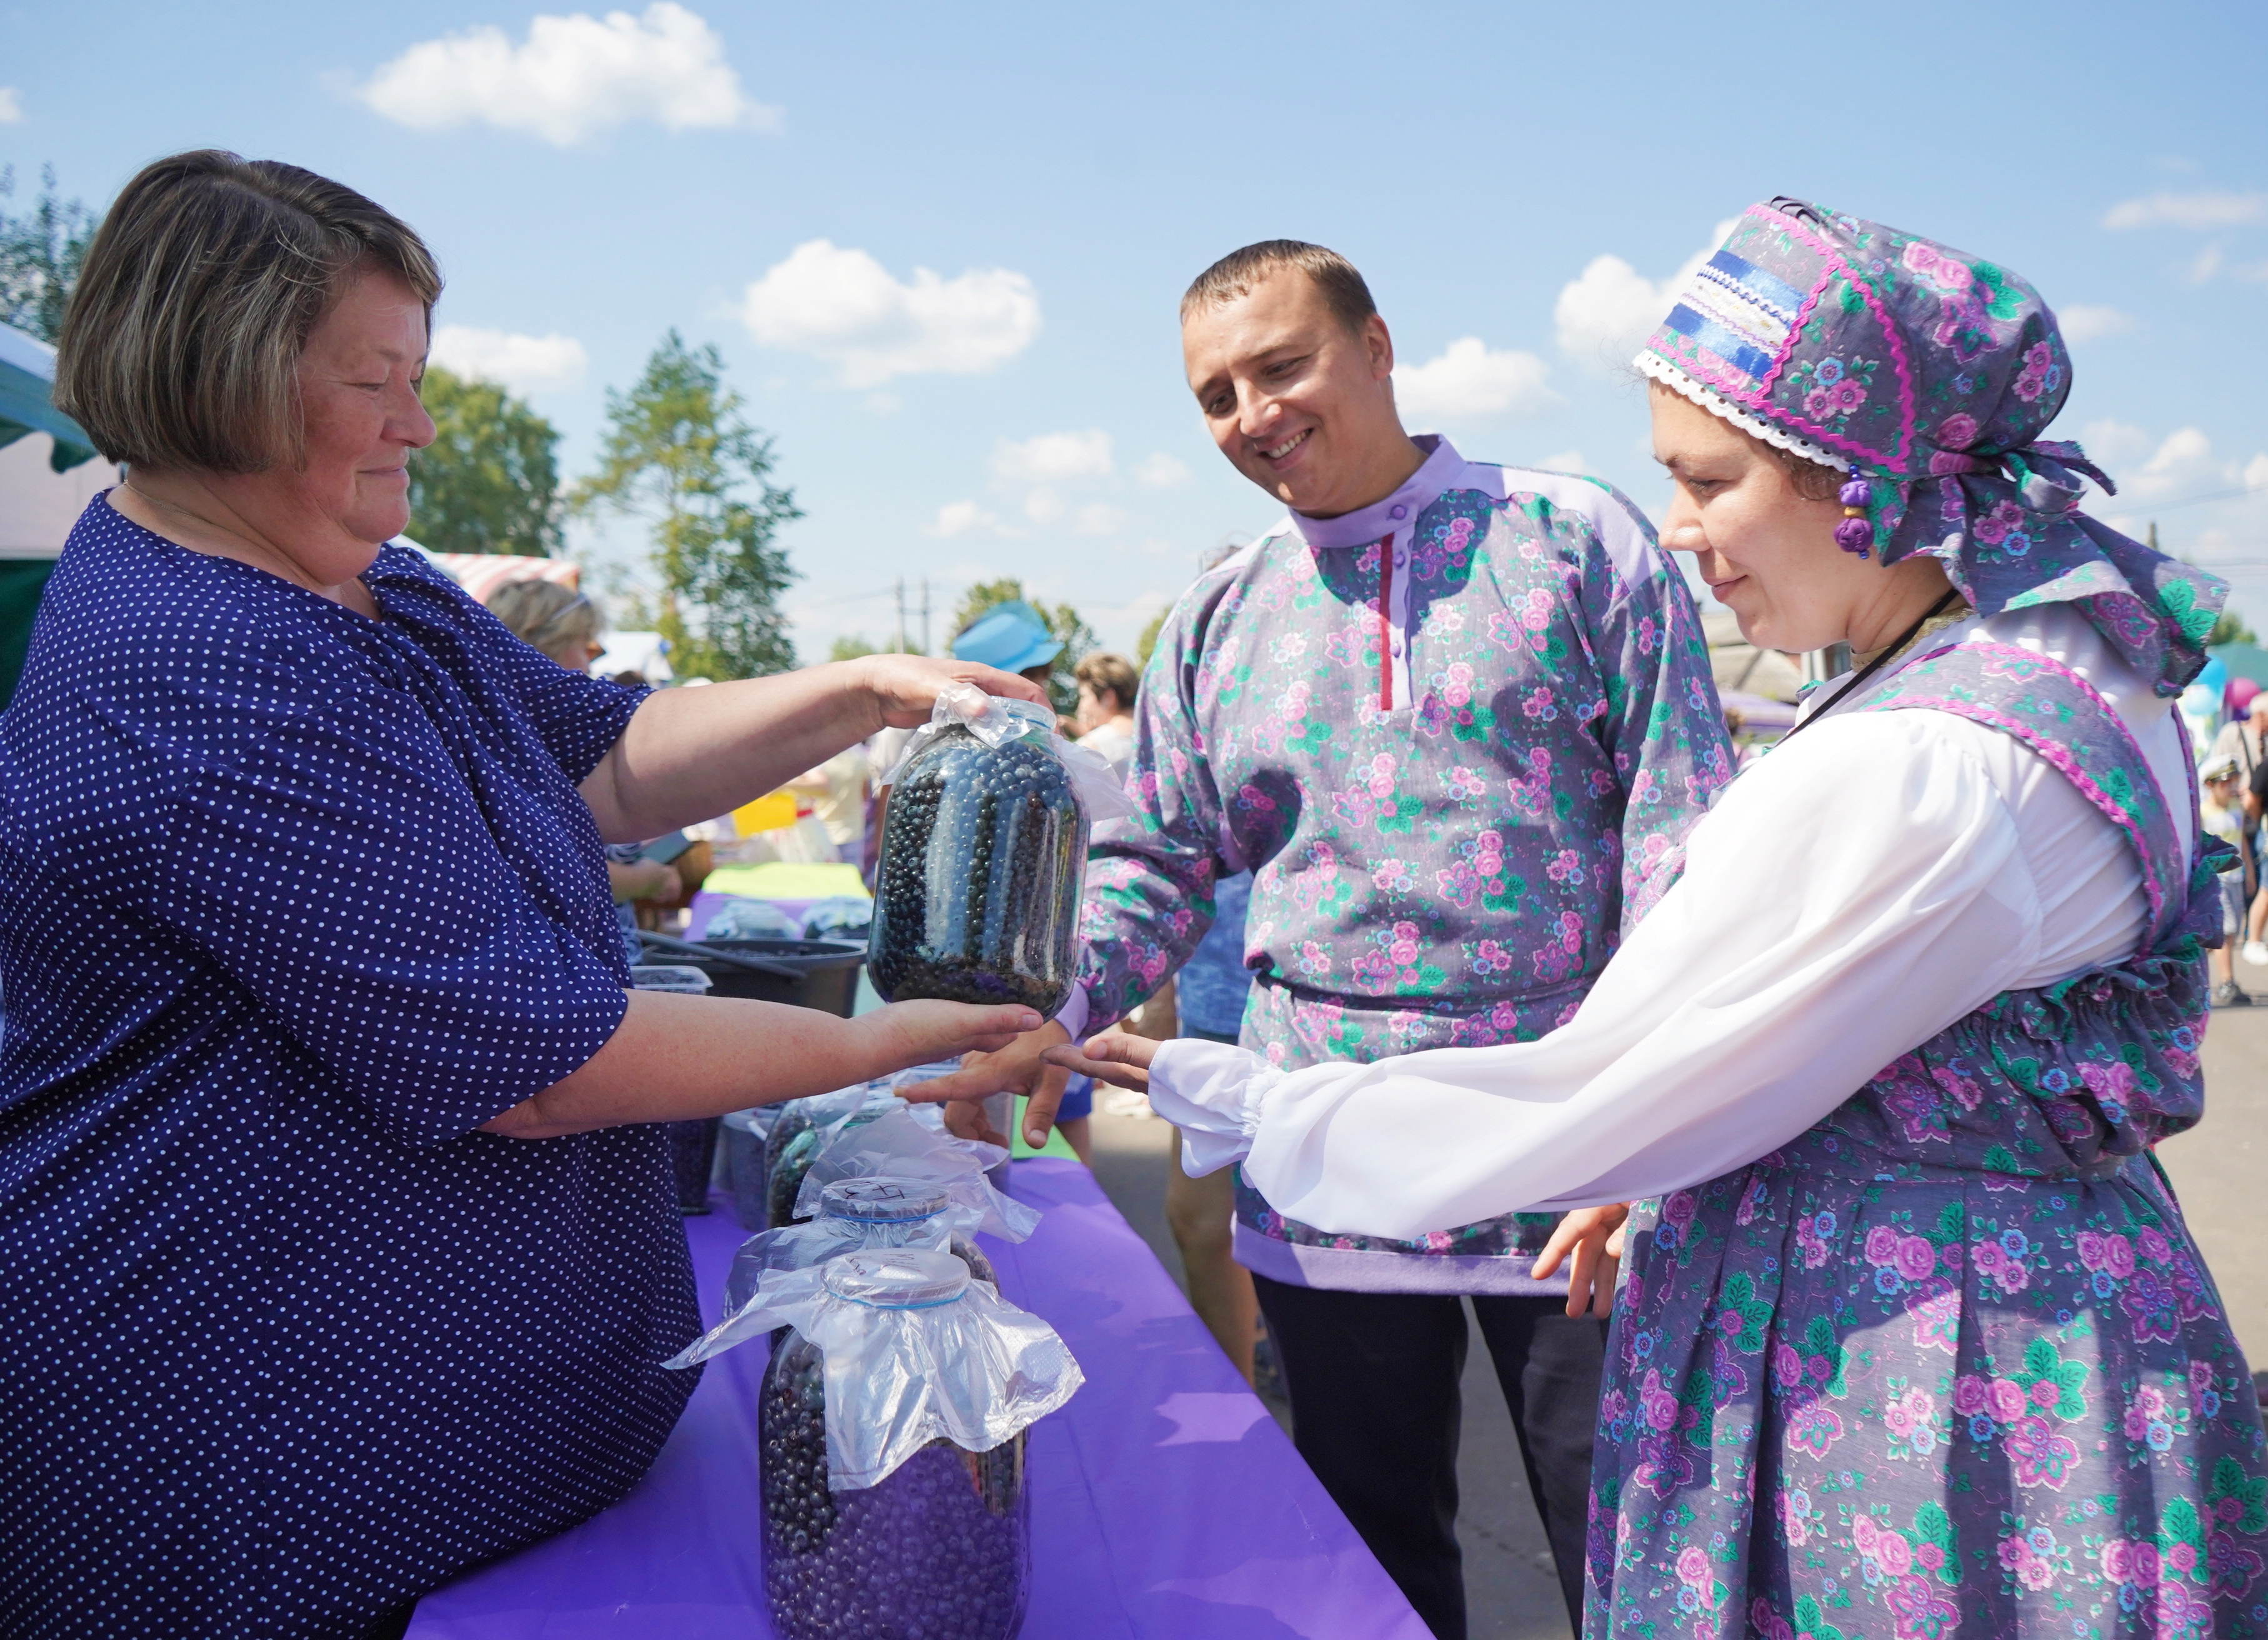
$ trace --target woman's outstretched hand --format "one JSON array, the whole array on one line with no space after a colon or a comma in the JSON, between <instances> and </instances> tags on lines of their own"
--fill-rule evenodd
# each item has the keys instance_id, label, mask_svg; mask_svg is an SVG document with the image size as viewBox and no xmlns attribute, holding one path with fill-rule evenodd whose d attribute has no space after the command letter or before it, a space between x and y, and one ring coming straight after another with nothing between
<instances>
[{"instance_id":1,"label":"woman's outstretched hand","mask_svg":"<svg viewBox=\"0 0 2268 1640\"><path fill-rule=\"evenodd\" d=\"M858 683L874 700L885 726L906 728L929 722L936 697L946 686L956 682L970 684L988 694L1047 704L1047 696L1040 687L1021 676L976 663L894 653L871 655L843 664L854 672Z\"/></svg>"},{"instance_id":2,"label":"woman's outstretched hand","mask_svg":"<svg viewBox=\"0 0 2268 1640\"><path fill-rule=\"evenodd\" d=\"M1124 1033L1110 1033L1092 1037L1083 1044L1069 1044L1048 1048L1042 1055L1049 1064L1146 1094L1149 1085L1149 1068L1160 1044L1153 1040Z\"/></svg>"},{"instance_id":3,"label":"woman's outstretched hand","mask_svg":"<svg viewBox=\"0 0 2268 1640\"><path fill-rule=\"evenodd\" d=\"M1604 1319L1610 1313L1624 1241L1624 1226L1631 1211L1628 1203L1580 1209L1567 1214L1557 1226L1530 1271L1534 1278L1542 1279L1555 1272L1572 1247L1573 1257L1565 1314L1579 1318L1587 1313Z\"/></svg>"}]
</instances>

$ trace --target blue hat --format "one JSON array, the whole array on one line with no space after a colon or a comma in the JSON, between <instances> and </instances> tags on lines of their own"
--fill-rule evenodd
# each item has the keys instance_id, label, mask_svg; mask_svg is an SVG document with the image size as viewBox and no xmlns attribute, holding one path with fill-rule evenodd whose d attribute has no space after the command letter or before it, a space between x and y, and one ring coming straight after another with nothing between
<instances>
[{"instance_id":1,"label":"blue hat","mask_svg":"<svg viewBox=\"0 0 2268 1640\"><path fill-rule=\"evenodd\" d=\"M952 658L990 666L1005 672L1019 672L1051 662L1063 651L1064 643L1053 637L1042 617L1028 603L1015 599L991 607L952 642Z\"/></svg>"}]
</instances>

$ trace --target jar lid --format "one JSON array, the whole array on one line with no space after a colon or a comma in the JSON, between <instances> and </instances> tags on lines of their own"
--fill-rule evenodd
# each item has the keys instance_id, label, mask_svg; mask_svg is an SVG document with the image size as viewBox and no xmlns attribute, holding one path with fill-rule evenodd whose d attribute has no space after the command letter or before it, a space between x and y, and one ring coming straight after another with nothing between
<instances>
[{"instance_id":1,"label":"jar lid","mask_svg":"<svg viewBox=\"0 0 2268 1640\"><path fill-rule=\"evenodd\" d=\"M1028 724L1054 732L1057 717L1050 706L1008 697L997 697L999 705L1011 716Z\"/></svg>"},{"instance_id":2,"label":"jar lid","mask_svg":"<svg viewBox=\"0 0 2268 1640\"><path fill-rule=\"evenodd\" d=\"M911 1248L844 1254L824 1265L824 1283L830 1294L847 1300L879 1308L911 1309L935 1307L959 1300L966 1291L970 1279L968 1266L949 1252Z\"/></svg>"},{"instance_id":3,"label":"jar lid","mask_svg":"<svg viewBox=\"0 0 2268 1640\"><path fill-rule=\"evenodd\" d=\"M915 1222L943 1211L948 1200L944 1189L916 1181L884 1177L863 1177L829 1182L821 1188L820 1216L874 1224Z\"/></svg>"}]
</instances>

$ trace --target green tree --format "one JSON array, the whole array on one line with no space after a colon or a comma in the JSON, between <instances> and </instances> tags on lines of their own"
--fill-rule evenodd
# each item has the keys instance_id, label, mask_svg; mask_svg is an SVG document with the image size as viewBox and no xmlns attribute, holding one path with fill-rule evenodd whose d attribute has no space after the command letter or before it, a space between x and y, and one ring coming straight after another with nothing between
<instances>
[{"instance_id":1,"label":"green tree","mask_svg":"<svg viewBox=\"0 0 2268 1640\"><path fill-rule=\"evenodd\" d=\"M0 206L0 321L33 335L52 344L59 339L63 313L99 220L79 200L59 201L52 166L44 166L40 193L26 212L14 216ZM16 186L13 166L0 166L0 202L12 199Z\"/></svg>"},{"instance_id":2,"label":"green tree","mask_svg":"<svg viewBox=\"0 0 2268 1640\"><path fill-rule=\"evenodd\" d=\"M990 610L1004 603L1020 600L1027 603L1038 613L1049 631L1064 647L1051 664L1046 686L1057 712L1066 716L1077 711L1078 686L1071 673L1079 659L1100 646L1097 636L1071 604L1049 604L1027 596L1020 578L1004 577L975 585L962 596L949 629L956 636Z\"/></svg>"},{"instance_id":3,"label":"green tree","mask_svg":"<svg viewBox=\"0 0 2268 1640\"><path fill-rule=\"evenodd\" d=\"M1157 613L1144 629L1138 641L1137 668L1146 669L1163 627L1172 610L1169 605Z\"/></svg>"},{"instance_id":4,"label":"green tree","mask_svg":"<svg viewBox=\"0 0 2268 1640\"><path fill-rule=\"evenodd\" d=\"M2207 637L2208 648L2235 642L2256 645L2258 641L2257 635L2235 609L2224 609L2216 621Z\"/></svg>"},{"instance_id":5,"label":"green tree","mask_svg":"<svg viewBox=\"0 0 2268 1640\"><path fill-rule=\"evenodd\" d=\"M861 635L849 635L836 637L831 645L828 658L832 662L848 661L879 652L876 647Z\"/></svg>"},{"instance_id":6,"label":"green tree","mask_svg":"<svg viewBox=\"0 0 2268 1640\"><path fill-rule=\"evenodd\" d=\"M772 441L741 417L742 399L723 383L721 357L713 346L690 349L674 328L651 357L641 379L628 393L608 393L608 430L598 470L578 484L572 504L580 511L603 507L649 519L652 532L652 562L659 582L657 628L672 644L672 665L680 674L732 679L784 671L796 664L777 600L796 576L774 540L782 526L803 516L790 490L772 484Z\"/></svg>"},{"instance_id":7,"label":"green tree","mask_svg":"<svg viewBox=\"0 0 2268 1640\"><path fill-rule=\"evenodd\" d=\"M438 428L434 444L412 457L410 500L414 533L420 543L435 551L549 556L558 548L561 505L556 451L560 434L550 423L497 386L429 365L423 381L423 399Z\"/></svg>"}]
</instances>

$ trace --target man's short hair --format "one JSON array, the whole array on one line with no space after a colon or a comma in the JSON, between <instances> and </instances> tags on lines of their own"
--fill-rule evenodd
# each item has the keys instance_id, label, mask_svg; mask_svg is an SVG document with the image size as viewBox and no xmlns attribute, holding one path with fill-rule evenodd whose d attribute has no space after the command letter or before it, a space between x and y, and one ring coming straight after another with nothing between
<instances>
[{"instance_id":1,"label":"man's short hair","mask_svg":"<svg viewBox=\"0 0 2268 1640\"><path fill-rule=\"evenodd\" d=\"M1081 658L1074 670L1074 680L1093 688L1099 695L1106 692L1115 696L1121 709L1131 710L1139 688L1139 674L1131 662L1125 657L1111 652L1094 652Z\"/></svg>"},{"instance_id":2,"label":"man's short hair","mask_svg":"<svg viewBox=\"0 0 2268 1640\"><path fill-rule=\"evenodd\" d=\"M348 283L367 268L397 276L431 311L442 283L431 253L411 228L357 192L298 166L207 149L154 161L127 184L97 231L64 318L58 351L54 401L83 426L106 458L138 467L249 473L303 459L304 432L296 371L306 340Z\"/></svg>"},{"instance_id":3,"label":"man's short hair","mask_svg":"<svg viewBox=\"0 0 2268 1640\"><path fill-rule=\"evenodd\" d=\"M1248 295L1253 287L1270 275L1288 268L1302 272L1319 287L1333 315L1351 332L1359 332L1377 309L1361 274L1344 256L1322 246L1290 239L1272 239L1248 245L1219 260L1194 280L1182 299L1179 316L1184 325L1198 310L1222 305Z\"/></svg>"}]
</instances>

